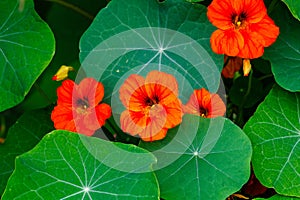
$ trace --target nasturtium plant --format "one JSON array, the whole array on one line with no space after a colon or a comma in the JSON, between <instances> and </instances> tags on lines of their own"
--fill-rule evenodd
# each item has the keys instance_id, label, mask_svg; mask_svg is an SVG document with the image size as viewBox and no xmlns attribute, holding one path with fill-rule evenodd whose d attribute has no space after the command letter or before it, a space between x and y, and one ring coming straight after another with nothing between
<instances>
[{"instance_id":1,"label":"nasturtium plant","mask_svg":"<svg viewBox=\"0 0 300 200\"><path fill-rule=\"evenodd\" d=\"M156 168L161 166L167 160L175 156L174 162L156 171L161 190L161 197L165 199L211 199L220 200L224 199L228 196L241 188L243 184L247 182L250 174L250 163L252 152L250 140L241 129L225 118L204 119L194 115L187 115L178 129L172 129L168 134L165 140L152 143L143 142L139 146L145 148L154 153L158 159L158 163Z\"/></svg>"},{"instance_id":2,"label":"nasturtium plant","mask_svg":"<svg viewBox=\"0 0 300 200\"><path fill-rule=\"evenodd\" d=\"M270 60L272 67L272 71L277 83L282 87L288 90L293 92L300 91L300 84L299 80L300 74L300 65L299 67L300 51L299 53L300 44L298 35L300 34L300 26L299 21L295 19L287 9L284 9L285 5L283 3L279 3L272 11L270 15L278 25L280 28L280 34L276 42L271 47L267 48L265 52L264 57Z\"/></svg>"},{"instance_id":3,"label":"nasturtium plant","mask_svg":"<svg viewBox=\"0 0 300 200\"><path fill-rule=\"evenodd\" d=\"M296 2L298 1L290 0L282 0L288 7L291 12L296 19L300 20L300 5Z\"/></svg>"},{"instance_id":4,"label":"nasturtium plant","mask_svg":"<svg viewBox=\"0 0 300 200\"><path fill-rule=\"evenodd\" d=\"M258 108L253 116L246 124L244 130L250 138L253 145L253 157L252 162L254 171L258 179L265 185L273 188L280 194L291 196L296 196L300 197L300 159L299 161L300 149L300 97L300 93L291 93L284 90L278 86L275 86L270 92L262 104Z\"/></svg>"},{"instance_id":5,"label":"nasturtium plant","mask_svg":"<svg viewBox=\"0 0 300 200\"><path fill-rule=\"evenodd\" d=\"M124 76L130 69L139 73L146 73L153 69L166 71L169 70L166 66L170 67L173 75L179 74L184 76L194 87L209 87L211 91L217 91L219 84L219 72L222 65L222 56L213 54L209 47L209 39L211 34L214 29L207 19L206 14L206 9L203 5L187 3L183 1L167 0L160 3L155 0L139 1L141 0L126 0L124 1L112 1L106 8L101 10L91 25L82 37L80 43L80 57L82 68L87 75L101 80L106 86L108 97L112 94L116 84L120 79L124 81ZM186 92L191 92L191 90L180 88Z\"/></svg>"},{"instance_id":6,"label":"nasturtium plant","mask_svg":"<svg viewBox=\"0 0 300 200\"><path fill-rule=\"evenodd\" d=\"M1 74L0 87L0 93L6 97L1 99L0 106L0 111L3 111L20 103L23 99L39 76L48 65L54 53L55 42L52 32L46 23L42 21L38 14L34 11L34 5L32 0L21 1L13 0L4 0L0 2L1 15L0 13L0 48L1 52L0 59L0 70Z\"/></svg>"},{"instance_id":7,"label":"nasturtium plant","mask_svg":"<svg viewBox=\"0 0 300 200\"><path fill-rule=\"evenodd\" d=\"M41 139L45 134L52 130L53 126L51 120L50 120L47 112L42 110L37 110L24 113L9 130L5 143L2 145L0 145L0 159L1 157L0 164L1 168L0 179L0 194L2 194L6 186L7 181L9 177L12 173L14 169L15 165L15 158L20 155L28 151L34 147Z\"/></svg>"},{"instance_id":8,"label":"nasturtium plant","mask_svg":"<svg viewBox=\"0 0 300 200\"><path fill-rule=\"evenodd\" d=\"M16 169L9 180L2 199L34 199L39 198L62 199L124 199L128 200L133 199L158 199L159 192L157 180L151 168L153 163L155 163L155 157L145 150L135 146L118 143L112 144L109 142L97 138L82 136L72 132L62 131L54 131L45 136L41 142L34 148L30 151L20 156L16 160ZM136 166L129 161L114 156L114 152L105 151L106 147L112 146L134 153L146 155L142 166ZM115 167L119 165L128 166L128 171L123 171L115 169L111 166L106 166L106 162L112 162ZM91 148L93 153L88 150ZM145 170L143 173L139 170Z\"/></svg>"},{"instance_id":9,"label":"nasturtium plant","mask_svg":"<svg viewBox=\"0 0 300 200\"><path fill-rule=\"evenodd\" d=\"M0 5L0 187L0 198L4 200L19 199L100 199L183 200L197 199L230 200L253 199L288 200L300 199L300 86L299 82L300 38L299 2L293 0L109 0L1 0ZM57 77L58 69L68 69Z\"/></svg>"}]
</instances>

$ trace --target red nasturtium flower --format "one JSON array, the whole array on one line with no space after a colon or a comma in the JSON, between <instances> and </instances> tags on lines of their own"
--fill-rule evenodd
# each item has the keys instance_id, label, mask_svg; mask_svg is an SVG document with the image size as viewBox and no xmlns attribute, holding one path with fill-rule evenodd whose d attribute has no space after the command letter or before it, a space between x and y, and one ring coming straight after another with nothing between
<instances>
[{"instance_id":1,"label":"red nasturtium flower","mask_svg":"<svg viewBox=\"0 0 300 200\"><path fill-rule=\"evenodd\" d=\"M215 52L219 54L224 54L235 57L236 56L246 59L246 60L261 57L264 51L264 47L268 47L275 41L279 34L279 28L275 25L273 20L268 16L266 7L265 6L263 0L213 0L211 4L208 7L207 16L211 23L218 28L212 35L210 40L212 49ZM250 71L251 65L247 65L245 71ZM246 64L250 64L247 60Z\"/></svg>"},{"instance_id":2,"label":"red nasturtium flower","mask_svg":"<svg viewBox=\"0 0 300 200\"><path fill-rule=\"evenodd\" d=\"M178 98L178 87L176 79L171 75L163 72L155 71L151 71L145 78L139 75L134 74L129 76L121 87L120 90L120 98L123 105L125 106L126 110L122 112L120 120L122 130L132 135L139 135L142 140L147 141L153 141L162 139L167 135L167 130L176 126L181 123L182 117L182 110L181 102Z\"/></svg>"},{"instance_id":3,"label":"red nasturtium flower","mask_svg":"<svg viewBox=\"0 0 300 200\"><path fill-rule=\"evenodd\" d=\"M183 107L185 113L198 115L207 118L211 118L219 116L224 116L224 115L226 111L226 107L224 103L218 94L211 93L206 90L207 89L201 88L203 89L194 90L194 91L186 105Z\"/></svg>"},{"instance_id":4,"label":"red nasturtium flower","mask_svg":"<svg viewBox=\"0 0 300 200\"><path fill-rule=\"evenodd\" d=\"M106 122L104 121L111 116L111 107L104 103L98 104L101 102L104 95L104 88L102 83L98 82L92 78L85 78L77 85L71 80L67 80L63 81L61 86L57 89L57 93L58 97L57 105L52 112L51 117L52 120L56 129L60 129L72 131L81 133L85 135L90 136Z\"/></svg>"}]
</instances>

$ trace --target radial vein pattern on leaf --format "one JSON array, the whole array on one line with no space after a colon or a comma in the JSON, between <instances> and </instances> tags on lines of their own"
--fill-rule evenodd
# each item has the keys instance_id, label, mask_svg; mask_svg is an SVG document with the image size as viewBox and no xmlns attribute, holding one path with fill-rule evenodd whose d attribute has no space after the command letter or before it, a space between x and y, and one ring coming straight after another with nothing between
<instances>
[{"instance_id":1,"label":"radial vein pattern on leaf","mask_svg":"<svg viewBox=\"0 0 300 200\"><path fill-rule=\"evenodd\" d=\"M32 199L36 198L65 199L158 199L158 188L156 179L151 169L151 164L155 161L153 156L149 153L139 148L134 148L130 145L116 144L116 148L123 148L138 153L146 153L146 159L143 166L137 166L129 171L122 171L116 170L117 165L126 165L126 160L122 159L109 161L115 165L107 166L105 160L110 160L115 152L109 152L105 149L110 145L114 145L96 138L81 136L74 133L63 131L56 131L45 136L41 142L31 151L17 158L16 163L16 169L10 179L4 194L3 199ZM139 167L144 167L148 168L148 172L142 173L136 173ZM93 154L86 148L86 144L91 145L90 149L94 149ZM83 140L86 142L84 146Z\"/></svg>"},{"instance_id":2,"label":"radial vein pattern on leaf","mask_svg":"<svg viewBox=\"0 0 300 200\"><path fill-rule=\"evenodd\" d=\"M118 81L124 81L128 72L133 73L145 74L151 70L160 70L180 76L184 76L194 87L204 87L208 88L212 91L216 91L219 85L219 68L221 64L220 56L212 53L210 49L209 40L210 34L214 29L208 21L205 14L207 9L203 6L183 2L165 1L165 3L159 3L154 0L139 1L137 0L128 0L122 1L114 0L105 9L101 10L90 27L85 33L81 39L80 48L81 50L80 57L84 71L89 75L102 80L107 87L107 93L109 97L112 92L116 92L112 90Z\"/></svg>"}]
</instances>

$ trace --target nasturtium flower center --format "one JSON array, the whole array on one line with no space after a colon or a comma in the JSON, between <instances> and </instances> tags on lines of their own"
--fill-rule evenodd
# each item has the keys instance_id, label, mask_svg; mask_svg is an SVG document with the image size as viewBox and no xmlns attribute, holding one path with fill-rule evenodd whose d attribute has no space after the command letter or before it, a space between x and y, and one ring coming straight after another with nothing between
<instances>
[{"instance_id":1,"label":"nasturtium flower center","mask_svg":"<svg viewBox=\"0 0 300 200\"><path fill-rule=\"evenodd\" d=\"M245 12L241 12L239 15L235 13L234 12L231 16L233 26L234 24L235 29L245 28L246 26L246 18L247 16Z\"/></svg>"},{"instance_id":2,"label":"nasturtium flower center","mask_svg":"<svg viewBox=\"0 0 300 200\"><path fill-rule=\"evenodd\" d=\"M87 112L88 107L89 109L89 104L88 99L84 98L85 99L78 99L76 102L76 107L77 105L76 112L82 114L86 114Z\"/></svg>"}]
</instances>

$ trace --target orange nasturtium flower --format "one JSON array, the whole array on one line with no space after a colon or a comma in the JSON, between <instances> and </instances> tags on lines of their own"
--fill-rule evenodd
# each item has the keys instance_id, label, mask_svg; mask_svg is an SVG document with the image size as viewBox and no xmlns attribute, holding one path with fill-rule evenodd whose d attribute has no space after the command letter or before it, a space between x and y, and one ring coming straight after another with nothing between
<instances>
[{"instance_id":1,"label":"orange nasturtium flower","mask_svg":"<svg viewBox=\"0 0 300 200\"><path fill-rule=\"evenodd\" d=\"M211 118L219 116L224 116L224 115L226 111L226 107L223 101L218 94L211 93L206 90L207 89L201 88L203 89L194 90L194 91L186 105L184 107L184 111L185 113L198 115L202 117L209 118Z\"/></svg>"},{"instance_id":2,"label":"orange nasturtium flower","mask_svg":"<svg viewBox=\"0 0 300 200\"><path fill-rule=\"evenodd\" d=\"M178 87L176 79L171 75L163 72L155 71L151 71L145 78L139 75L134 74L129 76L121 87L120 90L120 98L123 105L125 106L126 110L122 112L120 120L122 130L132 135L139 135L140 138L145 141L153 141L162 139L167 135L167 130L176 126L181 123L183 114L181 102L178 98Z\"/></svg>"},{"instance_id":3,"label":"orange nasturtium flower","mask_svg":"<svg viewBox=\"0 0 300 200\"><path fill-rule=\"evenodd\" d=\"M105 124L105 120L111 116L111 107L104 103L98 104L101 102L104 95L104 88L102 83L98 82L92 78L85 78L77 85L71 80L67 80L63 81L61 86L57 89L57 93L58 97L57 105L52 112L51 117L52 120L56 129L60 129L67 130L80 133L89 136L93 135L95 131Z\"/></svg>"},{"instance_id":4,"label":"orange nasturtium flower","mask_svg":"<svg viewBox=\"0 0 300 200\"><path fill-rule=\"evenodd\" d=\"M211 4L208 7L207 16L211 23L218 28L212 35L210 41L212 49L215 53L224 54L235 57L236 56L243 58L246 60L261 57L264 51L264 47L270 46L277 38L279 34L279 28L275 25L273 20L268 16L266 7L265 6L263 0L213 0ZM250 71L250 62L246 61L245 72Z\"/></svg>"}]
</instances>

